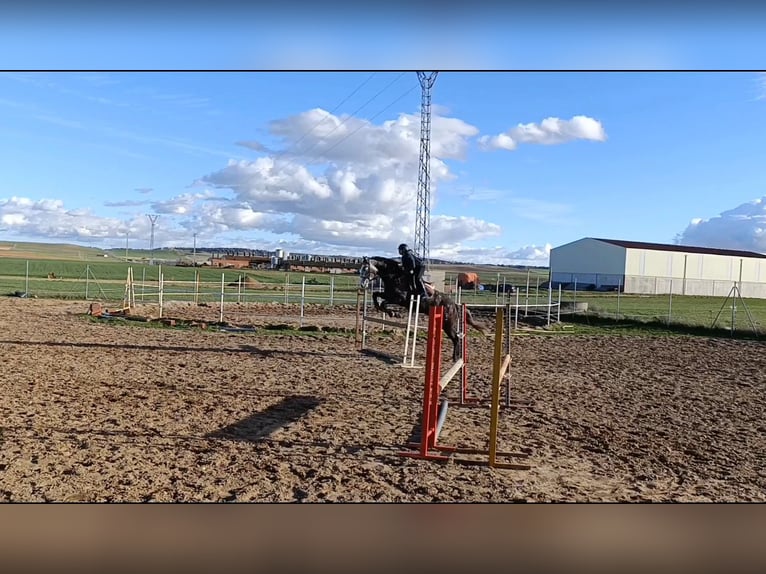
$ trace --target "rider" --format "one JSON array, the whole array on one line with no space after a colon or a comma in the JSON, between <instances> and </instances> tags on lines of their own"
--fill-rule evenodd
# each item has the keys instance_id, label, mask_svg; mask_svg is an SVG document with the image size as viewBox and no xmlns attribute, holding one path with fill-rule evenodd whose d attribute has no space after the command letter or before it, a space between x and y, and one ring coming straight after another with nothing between
<instances>
[{"instance_id":1,"label":"rider","mask_svg":"<svg viewBox=\"0 0 766 574\"><path fill-rule=\"evenodd\" d=\"M425 298L427 295L423 281L424 268L422 262L404 242L398 246L398 251L401 256L401 262L407 276L411 293L417 294Z\"/></svg>"}]
</instances>

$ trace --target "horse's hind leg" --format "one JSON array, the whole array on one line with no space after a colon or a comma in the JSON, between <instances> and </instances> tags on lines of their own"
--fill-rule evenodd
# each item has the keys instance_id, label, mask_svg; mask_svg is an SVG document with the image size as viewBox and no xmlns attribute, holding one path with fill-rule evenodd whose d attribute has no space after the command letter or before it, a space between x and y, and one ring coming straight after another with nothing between
<instances>
[{"instance_id":1,"label":"horse's hind leg","mask_svg":"<svg viewBox=\"0 0 766 574\"><path fill-rule=\"evenodd\" d=\"M444 329L445 333L452 343L453 345L453 352L452 357L454 363L460 358L460 340L457 334L451 329Z\"/></svg>"}]
</instances>

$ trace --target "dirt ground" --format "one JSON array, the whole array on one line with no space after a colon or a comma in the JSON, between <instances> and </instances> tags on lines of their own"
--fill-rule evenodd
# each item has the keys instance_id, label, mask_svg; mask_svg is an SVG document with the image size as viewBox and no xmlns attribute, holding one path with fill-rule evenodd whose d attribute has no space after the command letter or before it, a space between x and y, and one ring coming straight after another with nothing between
<instances>
[{"instance_id":1,"label":"dirt ground","mask_svg":"<svg viewBox=\"0 0 766 574\"><path fill-rule=\"evenodd\" d=\"M234 333L209 330L156 328L134 322L95 320L85 315L89 304L1 297L0 308L0 501L766 501L766 357L763 343L686 337L663 338L614 336L528 335L513 338L511 367L514 398L530 401L531 408L501 410L499 449L529 451L530 470L504 470L401 458L396 453L418 431L424 370L411 370L356 352L351 334L331 332L281 334L258 327L254 332ZM490 410L451 405L439 442L486 449ZM470 337L470 384L476 395L489 396L492 340ZM236 313L241 323L260 325L276 320L295 324L296 308L254 304ZM354 326L353 309L306 309L305 325ZM165 316L216 321L218 310L185 304L166 309ZM371 336L374 347L401 353L402 340L397 336Z\"/></svg>"}]
</instances>

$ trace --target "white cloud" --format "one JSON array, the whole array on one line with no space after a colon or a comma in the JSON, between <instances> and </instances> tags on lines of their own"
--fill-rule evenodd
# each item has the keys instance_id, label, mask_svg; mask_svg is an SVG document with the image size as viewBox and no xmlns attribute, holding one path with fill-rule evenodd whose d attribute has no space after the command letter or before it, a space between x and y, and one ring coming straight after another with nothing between
<instances>
[{"instance_id":1,"label":"white cloud","mask_svg":"<svg viewBox=\"0 0 766 574\"><path fill-rule=\"evenodd\" d=\"M197 206L201 201L214 198L215 194L207 189L206 191L198 193L186 193L178 195L166 201L157 201L151 203L153 211L160 214L172 214L181 216L193 214Z\"/></svg>"},{"instance_id":2,"label":"white cloud","mask_svg":"<svg viewBox=\"0 0 766 574\"><path fill-rule=\"evenodd\" d=\"M413 230L405 226L403 235L394 232L391 217L381 213L359 222L320 220L301 214L287 215L258 211L246 204L222 199L206 193L186 194L163 203L169 208L157 219L155 231L155 247L190 245L192 233L198 233L197 244L235 245L242 247L274 249L280 247L292 252L357 255L392 254L397 243L412 236ZM96 243L103 247L123 247L127 231L131 247L148 248L152 226L145 214L134 214L125 220L98 216L87 209L66 209L60 200L32 200L27 198L13 197L0 201L0 224L6 234L72 242ZM472 247L466 243L499 235L501 227L472 217L434 215L431 224L432 257L436 258L477 263L547 266L549 247L528 246L517 250L510 250L504 247ZM185 203L191 208L183 217L175 217L170 206ZM259 232L286 233L285 239L263 238ZM151 205L154 212L159 214L162 201ZM227 241L217 239L227 233ZM295 229L302 229L303 235L296 234ZM350 240L349 234L357 234Z\"/></svg>"},{"instance_id":3,"label":"white cloud","mask_svg":"<svg viewBox=\"0 0 766 574\"><path fill-rule=\"evenodd\" d=\"M390 251L401 241L411 242L414 232L414 217L416 205L420 126L419 115L401 114L396 119L377 124L354 117L336 116L318 108L291 117L270 122L270 133L280 141L283 151L251 160L229 161L226 167L201 178L199 184L232 191L232 203L247 205L257 212L279 216L263 219L264 229L275 233L290 234L308 242L319 242L347 248L359 246ZM434 115L432 122L431 166L432 196L436 195L439 183L454 177L446 162L465 158L470 139L478 134L477 128L459 119ZM448 217L434 214L432 218L432 248L440 242L463 238L475 239L500 233L500 226L477 219ZM248 141L242 145L254 150L266 149L261 143Z\"/></svg>"},{"instance_id":4,"label":"white cloud","mask_svg":"<svg viewBox=\"0 0 766 574\"><path fill-rule=\"evenodd\" d=\"M5 225L12 227L19 227L24 226L27 222L26 216L22 213L3 213L2 217L0 218L0 222Z\"/></svg>"},{"instance_id":5,"label":"white cloud","mask_svg":"<svg viewBox=\"0 0 766 574\"><path fill-rule=\"evenodd\" d=\"M507 194L501 190L489 189L481 189L472 188L472 189L463 191L458 194L467 201L495 202L503 198Z\"/></svg>"},{"instance_id":6,"label":"white cloud","mask_svg":"<svg viewBox=\"0 0 766 574\"><path fill-rule=\"evenodd\" d=\"M147 205L151 203L149 200L122 200L120 201L107 201L102 204L106 207L138 207L143 205Z\"/></svg>"},{"instance_id":7,"label":"white cloud","mask_svg":"<svg viewBox=\"0 0 766 574\"><path fill-rule=\"evenodd\" d=\"M495 136L484 135L478 139L481 148L487 150L503 149L513 151L521 144L555 145L577 140L585 140L602 142L606 140L606 133L600 121L587 116L577 115L568 120L564 120L554 117L545 118L540 124L519 124L506 132Z\"/></svg>"},{"instance_id":8,"label":"white cloud","mask_svg":"<svg viewBox=\"0 0 766 574\"><path fill-rule=\"evenodd\" d=\"M766 99L766 72L759 72L756 78L757 87L757 91L756 100L762 100Z\"/></svg>"},{"instance_id":9,"label":"white cloud","mask_svg":"<svg viewBox=\"0 0 766 574\"><path fill-rule=\"evenodd\" d=\"M150 223L144 215L134 215L127 220L98 216L88 209L67 209L61 200L48 199L34 200L27 198L14 196L6 199L0 199L0 219L4 233L22 237L39 238L49 241L53 240L91 242L96 240L105 247L124 244L126 230L130 233L131 241L141 242L141 238L145 238L148 246L150 234ZM159 245L172 243L183 231L176 223L171 221L162 221L157 230L155 244Z\"/></svg>"},{"instance_id":10,"label":"white cloud","mask_svg":"<svg viewBox=\"0 0 766 574\"><path fill-rule=\"evenodd\" d=\"M565 225L573 222L572 213L572 208L570 205L533 198L517 197L509 197L506 202L511 213L517 217L533 221L541 222L551 225Z\"/></svg>"},{"instance_id":11,"label":"white cloud","mask_svg":"<svg viewBox=\"0 0 766 574\"><path fill-rule=\"evenodd\" d=\"M150 187L135 187L133 198L111 198L105 206L130 208L148 205L145 211L161 215L155 229L155 246L187 245L196 232L198 244L237 245L270 249L280 246L314 253L393 254L399 242L412 243L414 234L419 152L420 114L403 114L380 124L354 117L335 116L319 108L269 123L269 137L276 142L275 151L244 136L238 144L256 153L253 159L230 158L219 170L201 176L186 191L168 199L157 199L158 193ZM479 129L459 119L435 113L432 119L432 191L431 248L433 257L488 262L536 261L542 251L529 254L510 252L503 248L482 249L471 244L502 236L502 226L479 218L447 213L440 209L439 186L456 177L450 163L464 158ZM89 210L68 210L62 202L38 201L16 197L0 202L0 218L11 235L59 240L99 242L107 248L124 245L126 231L130 233L131 245L149 241L150 224L144 213L126 213L123 219L99 216ZM148 203L140 194L151 193L156 199ZM47 206L49 211L43 218L39 212Z\"/></svg>"},{"instance_id":12,"label":"white cloud","mask_svg":"<svg viewBox=\"0 0 766 574\"><path fill-rule=\"evenodd\" d=\"M500 265L520 265L534 267L547 267L549 263L549 254L552 247L549 243L544 246L528 245L515 250L500 246L485 248L468 247L458 243L440 248L432 251L432 257L458 261Z\"/></svg>"},{"instance_id":13,"label":"white cloud","mask_svg":"<svg viewBox=\"0 0 766 574\"><path fill-rule=\"evenodd\" d=\"M456 217L452 216L437 215L432 217L430 232L431 245L438 249L440 245L448 243L457 239L461 241L473 241L501 235L502 230L500 225L484 221L476 218L463 216Z\"/></svg>"},{"instance_id":14,"label":"white cloud","mask_svg":"<svg viewBox=\"0 0 766 574\"><path fill-rule=\"evenodd\" d=\"M740 205L717 216L708 219L694 218L682 233L677 235L676 242L685 245L729 249L738 249L766 253L766 196L765 196Z\"/></svg>"},{"instance_id":15,"label":"white cloud","mask_svg":"<svg viewBox=\"0 0 766 574\"><path fill-rule=\"evenodd\" d=\"M254 140L250 140L248 141L238 141L234 143L239 146L240 146L259 152L264 152L273 153L266 146L259 142Z\"/></svg>"}]
</instances>

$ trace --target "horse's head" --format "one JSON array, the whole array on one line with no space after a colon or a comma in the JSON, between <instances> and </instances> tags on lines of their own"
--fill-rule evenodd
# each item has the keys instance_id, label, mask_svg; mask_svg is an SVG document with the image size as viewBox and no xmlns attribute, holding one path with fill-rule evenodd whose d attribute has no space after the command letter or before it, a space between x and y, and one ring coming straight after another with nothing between
<instances>
[{"instance_id":1,"label":"horse's head","mask_svg":"<svg viewBox=\"0 0 766 574\"><path fill-rule=\"evenodd\" d=\"M360 280L360 287L363 289L367 289L373 280L378 277L379 272L375 260L364 256L362 265L359 270Z\"/></svg>"}]
</instances>

